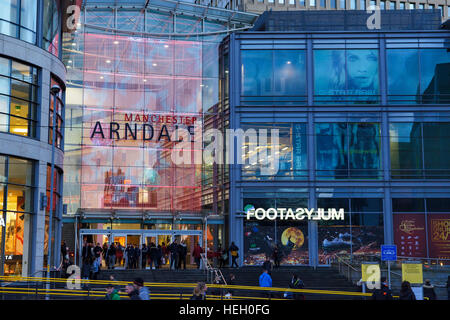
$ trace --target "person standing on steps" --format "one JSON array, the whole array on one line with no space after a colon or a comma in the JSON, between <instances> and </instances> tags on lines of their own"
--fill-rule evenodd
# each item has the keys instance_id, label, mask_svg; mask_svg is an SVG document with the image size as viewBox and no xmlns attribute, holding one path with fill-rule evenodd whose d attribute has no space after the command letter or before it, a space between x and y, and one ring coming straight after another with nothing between
<instances>
[{"instance_id":1,"label":"person standing on steps","mask_svg":"<svg viewBox=\"0 0 450 320\"><path fill-rule=\"evenodd\" d=\"M186 270L186 265L187 247L185 242L184 239L178 247L179 257L179 268L180 270L183 265L183 269Z\"/></svg>"},{"instance_id":2,"label":"person standing on steps","mask_svg":"<svg viewBox=\"0 0 450 320\"><path fill-rule=\"evenodd\" d=\"M231 267L236 266L236 268L240 268L239 267L237 263L237 258L239 257L238 253L239 249L235 244L236 243L232 242L230 247L229 250L232 258L232 262Z\"/></svg>"},{"instance_id":3,"label":"person standing on steps","mask_svg":"<svg viewBox=\"0 0 450 320\"><path fill-rule=\"evenodd\" d=\"M423 292L424 300L436 300L436 294L434 288L434 286L432 285L430 280L426 280L424 285L423 286Z\"/></svg>"},{"instance_id":4,"label":"person standing on steps","mask_svg":"<svg viewBox=\"0 0 450 320\"><path fill-rule=\"evenodd\" d=\"M399 300L416 300L416 298L414 292L412 291L410 283L407 281L403 281L401 285L401 288L399 296Z\"/></svg>"},{"instance_id":5,"label":"person standing on steps","mask_svg":"<svg viewBox=\"0 0 450 320\"><path fill-rule=\"evenodd\" d=\"M195 260L196 266L197 264L197 269L201 268L200 267L201 255L203 252L203 250L201 246L197 243L196 244L192 254Z\"/></svg>"}]
</instances>

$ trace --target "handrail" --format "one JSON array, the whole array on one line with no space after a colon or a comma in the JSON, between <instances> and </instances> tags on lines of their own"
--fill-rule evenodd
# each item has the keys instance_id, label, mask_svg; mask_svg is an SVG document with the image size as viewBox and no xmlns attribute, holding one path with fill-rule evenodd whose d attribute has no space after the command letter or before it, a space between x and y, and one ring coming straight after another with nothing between
<instances>
[{"instance_id":1,"label":"handrail","mask_svg":"<svg viewBox=\"0 0 450 320\"><path fill-rule=\"evenodd\" d=\"M18 278L14 276L0 276L0 284L1 287L5 287L10 285L16 282L20 282L21 281L20 279L22 278L36 278L32 276L36 275L37 273L44 272L48 269L42 269L44 270L40 270L36 271L29 276L27 277L18 277L20 278L19 280L10 281L6 281L10 283L2 284L1 282L6 282L5 280L13 279Z\"/></svg>"},{"instance_id":2,"label":"handrail","mask_svg":"<svg viewBox=\"0 0 450 320\"><path fill-rule=\"evenodd\" d=\"M339 260L344 264L346 265L354 271L358 272L360 270L358 270L352 266L352 265L348 263L343 259L336 254L332 255L337 258Z\"/></svg>"}]
</instances>

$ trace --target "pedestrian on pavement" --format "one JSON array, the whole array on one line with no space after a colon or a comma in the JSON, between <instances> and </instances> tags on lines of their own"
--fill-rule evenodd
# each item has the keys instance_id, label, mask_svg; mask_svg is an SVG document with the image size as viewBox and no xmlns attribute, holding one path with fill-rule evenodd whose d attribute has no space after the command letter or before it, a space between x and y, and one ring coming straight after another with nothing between
<instances>
[{"instance_id":1,"label":"pedestrian on pavement","mask_svg":"<svg viewBox=\"0 0 450 320\"><path fill-rule=\"evenodd\" d=\"M179 268L180 270L183 265L183 269L186 270L186 265L187 247L185 242L184 239L178 247L179 261Z\"/></svg>"},{"instance_id":2,"label":"pedestrian on pavement","mask_svg":"<svg viewBox=\"0 0 450 320\"><path fill-rule=\"evenodd\" d=\"M148 252L149 250L145 243L144 243L142 247L141 254L142 252L142 269L146 270L147 261L149 252Z\"/></svg>"},{"instance_id":3,"label":"pedestrian on pavement","mask_svg":"<svg viewBox=\"0 0 450 320\"><path fill-rule=\"evenodd\" d=\"M162 242L161 247L161 252L164 259L161 259L164 261L161 261L163 266L164 265L167 263L168 256L168 252L167 247L165 243L166 242Z\"/></svg>"},{"instance_id":4,"label":"pedestrian on pavement","mask_svg":"<svg viewBox=\"0 0 450 320\"><path fill-rule=\"evenodd\" d=\"M266 255L266 258L262 266L263 269L267 270L269 275L271 275L272 269L273 271L273 266L268 255Z\"/></svg>"},{"instance_id":5,"label":"pedestrian on pavement","mask_svg":"<svg viewBox=\"0 0 450 320\"><path fill-rule=\"evenodd\" d=\"M237 258L239 257L238 250L239 252L239 248L234 244L236 243L232 242L230 247L229 249L232 259L232 263L231 267L233 267L235 265L237 269L239 267L237 263Z\"/></svg>"},{"instance_id":6,"label":"pedestrian on pavement","mask_svg":"<svg viewBox=\"0 0 450 320\"><path fill-rule=\"evenodd\" d=\"M91 257L84 257L83 260L81 271L81 276L82 280L89 280L91 272ZM86 286L86 284L82 285L85 286Z\"/></svg>"},{"instance_id":7,"label":"pedestrian on pavement","mask_svg":"<svg viewBox=\"0 0 450 320\"><path fill-rule=\"evenodd\" d=\"M94 257L91 267L91 279L96 280L98 279L98 276L100 272L100 264L99 259L95 259Z\"/></svg>"},{"instance_id":8,"label":"pedestrian on pavement","mask_svg":"<svg viewBox=\"0 0 450 320\"><path fill-rule=\"evenodd\" d=\"M156 251L156 260L157 262L156 269L158 269L163 265L165 264L165 259L163 254L163 250L161 246L161 245L158 244Z\"/></svg>"},{"instance_id":9,"label":"pedestrian on pavement","mask_svg":"<svg viewBox=\"0 0 450 320\"><path fill-rule=\"evenodd\" d=\"M118 294L118 290L114 288L114 285L110 284L109 283L106 287L106 291L105 300L120 300L120 295Z\"/></svg>"},{"instance_id":10,"label":"pedestrian on pavement","mask_svg":"<svg viewBox=\"0 0 450 320\"><path fill-rule=\"evenodd\" d=\"M68 260L68 252L66 243L63 239L61 246L61 253L62 261L67 258Z\"/></svg>"},{"instance_id":11,"label":"pedestrian on pavement","mask_svg":"<svg viewBox=\"0 0 450 320\"><path fill-rule=\"evenodd\" d=\"M304 285L303 281L299 278L297 274L293 274L291 281L289 285L289 288L294 289L303 289L304 287ZM298 300L305 300L305 298L303 294L298 292L291 293L293 292L288 292L288 294L284 297Z\"/></svg>"},{"instance_id":12,"label":"pedestrian on pavement","mask_svg":"<svg viewBox=\"0 0 450 320\"><path fill-rule=\"evenodd\" d=\"M168 249L170 253L170 269L175 270L179 269L178 268L178 258L179 260L178 252L178 244L176 240L169 245Z\"/></svg>"},{"instance_id":13,"label":"pedestrian on pavement","mask_svg":"<svg viewBox=\"0 0 450 320\"><path fill-rule=\"evenodd\" d=\"M124 249L119 242L118 244L117 242L116 251L116 260L119 266L122 266L122 262L124 254Z\"/></svg>"},{"instance_id":14,"label":"pedestrian on pavement","mask_svg":"<svg viewBox=\"0 0 450 320\"><path fill-rule=\"evenodd\" d=\"M107 254L108 248L108 244L105 242L103 245L102 250L103 258L105 261L105 267L107 267L109 269L108 259Z\"/></svg>"},{"instance_id":15,"label":"pedestrian on pavement","mask_svg":"<svg viewBox=\"0 0 450 320\"><path fill-rule=\"evenodd\" d=\"M191 298L191 300L206 300L206 295L207 287L205 283L203 282L199 282L195 288L194 287L193 295Z\"/></svg>"},{"instance_id":16,"label":"pedestrian on pavement","mask_svg":"<svg viewBox=\"0 0 450 320\"><path fill-rule=\"evenodd\" d=\"M95 246L93 250L94 254L94 258L98 260L100 267L101 265L101 257L102 249L100 245L100 243L96 243L98 244Z\"/></svg>"},{"instance_id":17,"label":"pedestrian on pavement","mask_svg":"<svg viewBox=\"0 0 450 320\"><path fill-rule=\"evenodd\" d=\"M132 285L126 285L125 290L128 295L129 296L131 300L141 300L141 299L139 295L139 291Z\"/></svg>"},{"instance_id":18,"label":"pedestrian on pavement","mask_svg":"<svg viewBox=\"0 0 450 320\"><path fill-rule=\"evenodd\" d=\"M375 289L372 295L372 299L375 300L393 300L392 293L388 286L385 276L384 278L381 278L380 288L379 289Z\"/></svg>"},{"instance_id":19,"label":"pedestrian on pavement","mask_svg":"<svg viewBox=\"0 0 450 320\"><path fill-rule=\"evenodd\" d=\"M192 256L193 256L198 269L200 268L201 254L203 253L203 249L202 248L199 244L200 243L196 243L196 244L193 251Z\"/></svg>"},{"instance_id":20,"label":"pedestrian on pavement","mask_svg":"<svg viewBox=\"0 0 450 320\"><path fill-rule=\"evenodd\" d=\"M414 293L411 288L410 282L406 281L403 281L401 285L401 288L399 296L399 300L416 300L415 294Z\"/></svg>"},{"instance_id":21,"label":"pedestrian on pavement","mask_svg":"<svg viewBox=\"0 0 450 320\"><path fill-rule=\"evenodd\" d=\"M151 269L155 269L158 268L158 250L153 242L150 245L149 251L150 259L150 267Z\"/></svg>"},{"instance_id":22,"label":"pedestrian on pavement","mask_svg":"<svg viewBox=\"0 0 450 320\"><path fill-rule=\"evenodd\" d=\"M268 270L264 269L263 268L263 273L260 275L259 280L259 286L262 287L272 287L272 279L270 275L268 274ZM265 296L268 298L272 297L271 296L271 292L269 291L270 292L266 292Z\"/></svg>"},{"instance_id":23,"label":"pedestrian on pavement","mask_svg":"<svg viewBox=\"0 0 450 320\"><path fill-rule=\"evenodd\" d=\"M142 278L136 278L133 283L134 288L137 290L140 298L140 300L150 300L150 293L147 287L144 286L144 282Z\"/></svg>"},{"instance_id":24,"label":"pedestrian on pavement","mask_svg":"<svg viewBox=\"0 0 450 320\"><path fill-rule=\"evenodd\" d=\"M279 248L278 244L277 244L274 249L272 255L272 257L274 261L275 267L278 268L280 267L281 256L281 252Z\"/></svg>"},{"instance_id":25,"label":"pedestrian on pavement","mask_svg":"<svg viewBox=\"0 0 450 320\"><path fill-rule=\"evenodd\" d=\"M109 248L108 251L108 268L110 269L114 269L116 260L116 249L114 243L112 243Z\"/></svg>"},{"instance_id":26,"label":"pedestrian on pavement","mask_svg":"<svg viewBox=\"0 0 450 320\"><path fill-rule=\"evenodd\" d=\"M425 282L425 284L423 286L423 292L424 300L436 300L436 294L434 288L434 287L431 283L431 281L427 279Z\"/></svg>"},{"instance_id":27,"label":"pedestrian on pavement","mask_svg":"<svg viewBox=\"0 0 450 320\"><path fill-rule=\"evenodd\" d=\"M141 251L139 247L139 245L136 245L134 249L134 269L138 269L140 267L139 264L141 256Z\"/></svg>"}]
</instances>

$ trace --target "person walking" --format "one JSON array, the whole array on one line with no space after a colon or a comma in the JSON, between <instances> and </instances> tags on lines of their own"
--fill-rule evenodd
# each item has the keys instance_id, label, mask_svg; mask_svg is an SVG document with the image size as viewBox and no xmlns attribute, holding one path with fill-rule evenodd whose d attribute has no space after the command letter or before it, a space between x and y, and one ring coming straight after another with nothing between
<instances>
[{"instance_id":1,"label":"person walking","mask_svg":"<svg viewBox=\"0 0 450 320\"><path fill-rule=\"evenodd\" d=\"M61 246L61 261L64 261L64 259L68 259L68 252L66 243L63 239Z\"/></svg>"},{"instance_id":2,"label":"person walking","mask_svg":"<svg viewBox=\"0 0 450 320\"><path fill-rule=\"evenodd\" d=\"M91 257L84 257L83 260L81 271L81 276L82 280L89 280L91 272ZM85 287L87 286L86 282L84 285L83 283L83 287Z\"/></svg>"},{"instance_id":3,"label":"person walking","mask_svg":"<svg viewBox=\"0 0 450 320\"><path fill-rule=\"evenodd\" d=\"M232 258L232 262L231 267L233 267L235 265L237 269L239 267L237 263L237 258L239 257L238 253L239 249L235 244L236 243L232 242L230 247L229 250Z\"/></svg>"},{"instance_id":4,"label":"person walking","mask_svg":"<svg viewBox=\"0 0 450 320\"><path fill-rule=\"evenodd\" d=\"M138 291L138 294L140 298L140 300L150 300L150 293L147 287L144 286L144 282L142 278L136 278L133 283L134 288Z\"/></svg>"},{"instance_id":5,"label":"person walking","mask_svg":"<svg viewBox=\"0 0 450 320\"><path fill-rule=\"evenodd\" d=\"M125 290L126 292L130 298L130 300L141 300L140 296L139 295L139 291L132 285L126 285Z\"/></svg>"},{"instance_id":6,"label":"person walking","mask_svg":"<svg viewBox=\"0 0 450 320\"><path fill-rule=\"evenodd\" d=\"M228 259L228 250L225 249L221 249L223 250L219 253L221 254L219 258L219 268L223 268L226 264L226 262Z\"/></svg>"},{"instance_id":7,"label":"person walking","mask_svg":"<svg viewBox=\"0 0 450 320\"><path fill-rule=\"evenodd\" d=\"M110 269L114 269L116 260L116 249L114 243L112 243L109 248L108 251L108 268Z\"/></svg>"},{"instance_id":8,"label":"person walking","mask_svg":"<svg viewBox=\"0 0 450 320\"><path fill-rule=\"evenodd\" d=\"M116 250L116 260L118 264L121 268L122 265L122 262L124 254L124 252L123 248L120 243L117 243Z\"/></svg>"},{"instance_id":9,"label":"person walking","mask_svg":"<svg viewBox=\"0 0 450 320\"><path fill-rule=\"evenodd\" d=\"M194 300L206 300L206 295L207 287L205 283L200 281L194 289L192 297L189 299Z\"/></svg>"},{"instance_id":10,"label":"person walking","mask_svg":"<svg viewBox=\"0 0 450 320\"><path fill-rule=\"evenodd\" d=\"M202 248L199 244L200 243L196 243L192 254L193 256L198 269L200 268L201 254L203 253L203 249Z\"/></svg>"},{"instance_id":11,"label":"person walking","mask_svg":"<svg viewBox=\"0 0 450 320\"><path fill-rule=\"evenodd\" d=\"M260 275L259 280L259 286L262 287L272 287L272 279L270 275L268 274L268 270L264 269L263 268L263 273ZM271 297L271 293L269 290L266 295L267 299Z\"/></svg>"},{"instance_id":12,"label":"person walking","mask_svg":"<svg viewBox=\"0 0 450 320\"><path fill-rule=\"evenodd\" d=\"M149 253L149 250L145 243L144 243L142 247L141 254L142 252L142 269L144 270L146 269L147 261Z\"/></svg>"},{"instance_id":13,"label":"person walking","mask_svg":"<svg viewBox=\"0 0 450 320\"><path fill-rule=\"evenodd\" d=\"M152 242L150 245L149 249L150 263L150 267L151 269L155 269L158 268L158 252L156 247L154 243Z\"/></svg>"},{"instance_id":14,"label":"person walking","mask_svg":"<svg viewBox=\"0 0 450 320\"><path fill-rule=\"evenodd\" d=\"M423 292L424 300L436 300L436 294L434 288L434 286L432 285L430 280L426 280L424 285L423 286Z\"/></svg>"},{"instance_id":15,"label":"person walking","mask_svg":"<svg viewBox=\"0 0 450 320\"><path fill-rule=\"evenodd\" d=\"M125 262L125 268L127 269L131 269L131 246L132 245L128 244L124 252Z\"/></svg>"},{"instance_id":16,"label":"person walking","mask_svg":"<svg viewBox=\"0 0 450 320\"><path fill-rule=\"evenodd\" d=\"M120 295L118 294L118 290L114 288L114 285L110 284L109 283L106 287L106 291L105 300L120 300Z\"/></svg>"},{"instance_id":17,"label":"person walking","mask_svg":"<svg viewBox=\"0 0 450 320\"><path fill-rule=\"evenodd\" d=\"M91 267L91 277L93 280L97 280L100 272L100 260L96 258L94 258Z\"/></svg>"},{"instance_id":18,"label":"person walking","mask_svg":"<svg viewBox=\"0 0 450 320\"><path fill-rule=\"evenodd\" d=\"M416 300L416 298L414 292L412 291L410 283L407 281L403 281L401 285L401 289L399 295L399 300Z\"/></svg>"},{"instance_id":19,"label":"person walking","mask_svg":"<svg viewBox=\"0 0 450 320\"><path fill-rule=\"evenodd\" d=\"M278 245L276 245L273 251L272 256L276 268L279 268L280 266L281 257L281 253Z\"/></svg>"},{"instance_id":20,"label":"person walking","mask_svg":"<svg viewBox=\"0 0 450 320\"><path fill-rule=\"evenodd\" d=\"M379 289L375 289L372 295L372 299L375 300L393 300L392 293L388 286L385 276L384 278L381 278L380 288Z\"/></svg>"},{"instance_id":21,"label":"person walking","mask_svg":"<svg viewBox=\"0 0 450 320\"><path fill-rule=\"evenodd\" d=\"M184 239L178 247L179 261L179 268L180 270L183 265L183 269L186 270L186 265L187 247L185 242Z\"/></svg>"},{"instance_id":22,"label":"person walking","mask_svg":"<svg viewBox=\"0 0 450 320\"><path fill-rule=\"evenodd\" d=\"M157 262L156 269L159 269L164 263L165 265L165 259L163 254L163 250L160 244L159 246L159 243L156 249L156 260Z\"/></svg>"},{"instance_id":23,"label":"person walking","mask_svg":"<svg viewBox=\"0 0 450 320\"><path fill-rule=\"evenodd\" d=\"M266 255L266 259L263 264L262 266L264 270L267 270L269 275L271 275L272 269L273 271L273 266L268 255Z\"/></svg>"},{"instance_id":24,"label":"person walking","mask_svg":"<svg viewBox=\"0 0 450 320\"><path fill-rule=\"evenodd\" d=\"M178 268L178 245L176 240L169 245L168 249L170 253L170 269L175 270L179 269Z\"/></svg>"},{"instance_id":25,"label":"person walking","mask_svg":"<svg viewBox=\"0 0 450 320\"><path fill-rule=\"evenodd\" d=\"M164 264L164 266L167 262L168 256L168 252L167 247L165 243L166 242L162 242L161 247L161 252L164 259L162 260L164 260L162 264Z\"/></svg>"},{"instance_id":26,"label":"person walking","mask_svg":"<svg viewBox=\"0 0 450 320\"><path fill-rule=\"evenodd\" d=\"M297 274L293 274L291 281L289 285L289 288L294 289L302 289L304 288L304 284L303 281L299 278ZM287 295L285 293L285 297L297 300L304 300L305 298L303 294L301 293L296 292L292 293L293 292L288 292Z\"/></svg>"},{"instance_id":27,"label":"person walking","mask_svg":"<svg viewBox=\"0 0 450 320\"><path fill-rule=\"evenodd\" d=\"M94 254L94 258L98 260L100 267L101 265L101 257L102 249L100 245L100 243L96 243L98 244L95 246L93 250Z\"/></svg>"},{"instance_id":28,"label":"person walking","mask_svg":"<svg viewBox=\"0 0 450 320\"><path fill-rule=\"evenodd\" d=\"M141 251L139 247L139 245L136 245L134 249L134 269L139 269L140 267L140 265Z\"/></svg>"},{"instance_id":29,"label":"person walking","mask_svg":"<svg viewBox=\"0 0 450 320\"><path fill-rule=\"evenodd\" d=\"M107 254L108 248L108 244L105 242L103 245L102 250L103 258L105 262L105 267L109 269L108 259Z\"/></svg>"}]
</instances>

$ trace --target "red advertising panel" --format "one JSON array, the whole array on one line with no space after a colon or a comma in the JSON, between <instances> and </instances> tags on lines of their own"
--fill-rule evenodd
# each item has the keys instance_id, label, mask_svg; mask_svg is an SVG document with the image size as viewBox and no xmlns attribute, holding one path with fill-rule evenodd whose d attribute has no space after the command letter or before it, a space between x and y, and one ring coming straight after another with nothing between
<instances>
[{"instance_id":1,"label":"red advertising panel","mask_svg":"<svg viewBox=\"0 0 450 320\"><path fill-rule=\"evenodd\" d=\"M429 248L429 253L431 258L450 259L450 214L428 214L428 226Z\"/></svg>"},{"instance_id":2,"label":"red advertising panel","mask_svg":"<svg viewBox=\"0 0 450 320\"><path fill-rule=\"evenodd\" d=\"M409 257L427 257L426 247L425 216L422 214L394 214L393 218L394 226L394 240L397 247L397 252L398 256Z\"/></svg>"}]
</instances>

